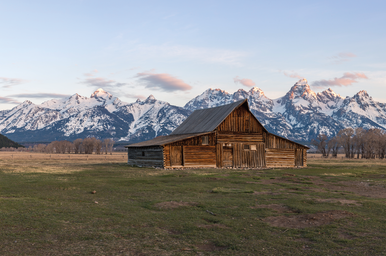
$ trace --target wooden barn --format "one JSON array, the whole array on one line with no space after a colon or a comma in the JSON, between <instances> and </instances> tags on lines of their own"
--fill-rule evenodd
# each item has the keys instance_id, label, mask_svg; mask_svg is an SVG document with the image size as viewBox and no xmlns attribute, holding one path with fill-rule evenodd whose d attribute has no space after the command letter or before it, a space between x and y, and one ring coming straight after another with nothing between
<instances>
[{"instance_id":1,"label":"wooden barn","mask_svg":"<svg viewBox=\"0 0 386 256\"><path fill-rule=\"evenodd\" d=\"M250 111L247 99L227 105L194 111L179 127L168 136L162 136L146 141L126 146L128 150L128 165L168 168L201 167L235 168L294 167L306 167L307 151L308 147L268 132Z\"/></svg>"}]
</instances>

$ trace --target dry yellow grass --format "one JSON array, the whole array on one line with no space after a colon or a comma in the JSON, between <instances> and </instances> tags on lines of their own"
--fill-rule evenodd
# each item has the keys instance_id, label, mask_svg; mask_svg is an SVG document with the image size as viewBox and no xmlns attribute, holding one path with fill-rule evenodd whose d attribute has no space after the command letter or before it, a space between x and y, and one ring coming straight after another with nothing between
<instances>
[{"instance_id":1,"label":"dry yellow grass","mask_svg":"<svg viewBox=\"0 0 386 256\"><path fill-rule=\"evenodd\" d=\"M356 159L357 158L351 159L345 158L345 154L339 154L337 158L323 158L321 154L308 154L307 160L308 164L320 164L327 165L331 164L335 165L350 166L350 165L354 166L359 164L364 165L385 165L386 167L386 159L360 159L362 158Z\"/></svg>"},{"instance_id":2,"label":"dry yellow grass","mask_svg":"<svg viewBox=\"0 0 386 256\"><path fill-rule=\"evenodd\" d=\"M30 172L39 173L69 173L84 170L80 167L76 168L71 168L75 165L82 165L90 163L127 163L127 153L123 152L114 152L111 156L110 154L104 155L100 155L92 154L94 155L78 154L52 154L29 152L0 152L0 166L5 172L26 173Z\"/></svg>"}]
</instances>

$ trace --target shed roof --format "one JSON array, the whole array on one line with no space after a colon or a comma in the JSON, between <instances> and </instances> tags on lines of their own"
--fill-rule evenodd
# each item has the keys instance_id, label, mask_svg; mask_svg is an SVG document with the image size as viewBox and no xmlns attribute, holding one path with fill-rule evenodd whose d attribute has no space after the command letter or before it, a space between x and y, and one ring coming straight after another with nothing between
<instances>
[{"instance_id":1,"label":"shed roof","mask_svg":"<svg viewBox=\"0 0 386 256\"><path fill-rule=\"evenodd\" d=\"M156 146L160 146L178 141L185 139L191 138L197 136L206 134L208 133L195 133L191 134L172 135L164 136L160 136L150 140L137 143L125 146L126 148L131 147L137 147Z\"/></svg>"}]
</instances>

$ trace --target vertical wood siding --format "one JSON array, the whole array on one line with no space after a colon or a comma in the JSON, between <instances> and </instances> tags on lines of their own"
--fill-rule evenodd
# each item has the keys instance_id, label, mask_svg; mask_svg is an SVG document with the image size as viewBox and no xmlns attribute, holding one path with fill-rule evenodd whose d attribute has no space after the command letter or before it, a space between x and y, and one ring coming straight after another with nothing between
<instances>
[{"instance_id":1,"label":"vertical wood siding","mask_svg":"<svg viewBox=\"0 0 386 256\"><path fill-rule=\"evenodd\" d=\"M217 131L220 132L226 131L230 132L253 133L258 133L262 134L263 128L256 120L248 110L246 106L242 105L236 109L218 126Z\"/></svg>"},{"instance_id":2,"label":"vertical wood siding","mask_svg":"<svg viewBox=\"0 0 386 256\"><path fill-rule=\"evenodd\" d=\"M163 148L163 152L164 160L163 158L164 164L164 168L170 167L171 166L170 153L170 145L165 145Z\"/></svg>"},{"instance_id":3,"label":"vertical wood siding","mask_svg":"<svg viewBox=\"0 0 386 256\"><path fill-rule=\"evenodd\" d=\"M304 166L303 165L303 150L301 149L295 149L295 166L300 167Z\"/></svg>"},{"instance_id":4,"label":"vertical wood siding","mask_svg":"<svg viewBox=\"0 0 386 256\"><path fill-rule=\"evenodd\" d=\"M303 149L303 167L307 167L307 149Z\"/></svg>"}]
</instances>

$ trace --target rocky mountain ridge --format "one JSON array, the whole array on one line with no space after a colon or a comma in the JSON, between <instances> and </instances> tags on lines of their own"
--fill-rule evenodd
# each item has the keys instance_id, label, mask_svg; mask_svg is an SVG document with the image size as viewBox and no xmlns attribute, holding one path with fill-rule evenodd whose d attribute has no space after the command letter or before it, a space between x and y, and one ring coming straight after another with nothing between
<instances>
[{"instance_id":1,"label":"rocky mountain ridge","mask_svg":"<svg viewBox=\"0 0 386 256\"><path fill-rule=\"evenodd\" d=\"M209 89L191 100L183 107L174 106L156 99L151 95L145 100L138 100L133 103L126 103L102 89L98 89L89 98L76 94L64 100L53 99L38 105L26 101L10 110L0 111L0 132L13 140L21 142L31 142L83 138L90 136L101 138L111 138L132 143L150 139L160 135L168 135L194 110L223 105L247 98L252 112L267 129L271 132L298 142L307 142L314 138L321 132L333 137L340 129L348 127L378 128L386 129L386 104L374 101L365 91L361 91L353 96L344 98L329 89L316 93L312 91L305 78L296 82L284 96L276 99L269 99L260 88L255 87L247 91L240 89L232 94L220 89Z\"/></svg>"}]
</instances>

